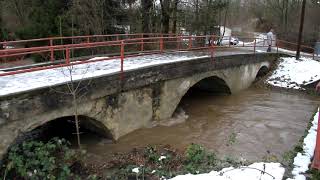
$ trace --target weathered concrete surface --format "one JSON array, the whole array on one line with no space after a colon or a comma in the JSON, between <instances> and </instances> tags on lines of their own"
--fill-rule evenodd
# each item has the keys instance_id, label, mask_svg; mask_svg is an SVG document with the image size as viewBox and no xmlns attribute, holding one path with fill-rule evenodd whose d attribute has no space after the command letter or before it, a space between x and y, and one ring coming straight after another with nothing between
<instances>
[{"instance_id":1,"label":"weathered concrete surface","mask_svg":"<svg viewBox=\"0 0 320 180\"><path fill-rule=\"evenodd\" d=\"M137 129L148 126L152 121L170 117L175 110L178 104L188 89L203 79L210 77L216 77L226 84L232 93L235 93L250 86L254 80L260 68L264 66L268 67L277 59L276 54L243 54L239 55L223 56L212 59L206 58L147 67L126 72L124 81L119 81L119 74L114 74L106 76L102 76L91 80L83 80L82 85L86 90L86 95L79 101L79 115L92 118L104 125L110 132L115 140L122 136ZM60 85L55 87L39 89L33 91L7 96L0 97L0 159L15 139L20 135L55 119L73 115L73 111L71 103L71 97L57 93L57 91L62 91L67 92L67 85Z\"/></svg>"}]
</instances>

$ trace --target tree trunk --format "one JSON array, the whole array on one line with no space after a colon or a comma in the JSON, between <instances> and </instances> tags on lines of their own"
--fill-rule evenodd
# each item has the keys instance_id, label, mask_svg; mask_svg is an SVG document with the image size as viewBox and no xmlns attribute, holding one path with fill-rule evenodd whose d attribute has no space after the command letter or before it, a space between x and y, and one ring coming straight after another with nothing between
<instances>
[{"instance_id":1,"label":"tree trunk","mask_svg":"<svg viewBox=\"0 0 320 180\"><path fill-rule=\"evenodd\" d=\"M4 3L0 0L0 42L4 41L4 37L3 26L2 14L3 10L1 9L3 9L3 5L1 4ZM0 45L0 49L3 49L2 45Z\"/></svg>"},{"instance_id":2,"label":"tree trunk","mask_svg":"<svg viewBox=\"0 0 320 180\"><path fill-rule=\"evenodd\" d=\"M79 128L80 128L79 124L78 111L77 97L76 93L78 92L73 92L72 94L73 98L73 102L74 114L75 119L76 133L77 138L78 148L81 149L80 134L80 132ZM71 83L73 83L72 81Z\"/></svg>"},{"instance_id":3,"label":"tree trunk","mask_svg":"<svg viewBox=\"0 0 320 180\"><path fill-rule=\"evenodd\" d=\"M177 30L177 12L179 0L174 0L173 16L173 22L172 33L175 34L176 34Z\"/></svg>"},{"instance_id":4,"label":"tree trunk","mask_svg":"<svg viewBox=\"0 0 320 180\"><path fill-rule=\"evenodd\" d=\"M142 32L145 33L150 33L150 16L153 3L153 0L141 0L142 12Z\"/></svg>"},{"instance_id":5,"label":"tree trunk","mask_svg":"<svg viewBox=\"0 0 320 180\"><path fill-rule=\"evenodd\" d=\"M195 9L196 7L195 13L196 11L195 17L195 21L196 23L194 24L198 25L199 19L199 0L196 0L196 2L195 7L196 5ZM197 27L194 28L197 29ZM196 33L198 33L197 30ZM194 30L193 28L193 30L192 33Z\"/></svg>"},{"instance_id":6,"label":"tree trunk","mask_svg":"<svg viewBox=\"0 0 320 180\"><path fill-rule=\"evenodd\" d=\"M284 24L285 28L284 26L285 32L287 35L288 27L288 7L289 9L288 5L288 3L289 5L288 0L283 0L286 2L285 9L285 18L284 16L285 20L285 26Z\"/></svg>"},{"instance_id":7,"label":"tree trunk","mask_svg":"<svg viewBox=\"0 0 320 180\"><path fill-rule=\"evenodd\" d=\"M165 33L169 33L170 21L170 0L160 0L161 7L162 17L162 21L163 31L161 32Z\"/></svg>"}]
</instances>

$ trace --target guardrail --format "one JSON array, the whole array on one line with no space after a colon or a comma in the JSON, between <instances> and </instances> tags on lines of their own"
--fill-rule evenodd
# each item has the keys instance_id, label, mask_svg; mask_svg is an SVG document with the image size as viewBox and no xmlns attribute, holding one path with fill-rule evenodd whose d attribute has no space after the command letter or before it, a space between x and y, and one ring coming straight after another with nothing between
<instances>
[{"instance_id":1,"label":"guardrail","mask_svg":"<svg viewBox=\"0 0 320 180\"><path fill-rule=\"evenodd\" d=\"M267 47L264 42L264 39L258 38L241 38L250 41L246 43L243 41L235 46L234 47L232 37L220 37L215 35L195 36L191 36L167 34L118 34L114 35L101 35L87 36L61 37L37 39L17 41L3 42L1 43L13 43L40 42L49 41L49 45L25 48L21 48L0 50L0 69L2 64L9 64L18 61L29 59L38 59L47 62L42 64L34 63L33 65L23 69L18 69L0 73L0 76L3 76L54 68L67 66L114 59L120 59L120 71L123 75L123 62L125 58L165 52L187 51L204 50L210 50L213 57L215 48L220 48L241 47L252 48L255 54L256 48L263 47ZM60 44L54 45L53 40L67 40L72 40L72 42L68 44ZM93 60L91 57L108 54L111 57ZM276 40L273 47L279 47L280 42L283 43L286 41ZM74 44L75 41L79 41L83 39L87 39L87 41L82 41L79 43ZM95 38L97 38L96 42L91 41Z\"/></svg>"}]
</instances>

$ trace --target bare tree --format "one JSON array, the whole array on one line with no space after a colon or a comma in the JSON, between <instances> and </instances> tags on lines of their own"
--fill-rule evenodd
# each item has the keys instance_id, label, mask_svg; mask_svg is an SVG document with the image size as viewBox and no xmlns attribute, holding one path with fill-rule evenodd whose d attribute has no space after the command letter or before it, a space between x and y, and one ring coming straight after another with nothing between
<instances>
[{"instance_id":1,"label":"bare tree","mask_svg":"<svg viewBox=\"0 0 320 180\"><path fill-rule=\"evenodd\" d=\"M154 0L141 0L142 19L142 32L144 33L148 33L152 32L150 30L150 24L151 12L154 2Z\"/></svg>"}]
</instances>

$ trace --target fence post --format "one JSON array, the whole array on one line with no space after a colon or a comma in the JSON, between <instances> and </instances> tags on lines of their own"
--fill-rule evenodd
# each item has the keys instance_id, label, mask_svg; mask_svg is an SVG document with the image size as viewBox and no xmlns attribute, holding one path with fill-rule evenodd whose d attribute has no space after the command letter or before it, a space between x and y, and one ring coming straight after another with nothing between
<instances>
[{"instance_id":1,"label":"fence post","mask_svg":"<svg viewBox=\"0 0 320 180\"><path fill-rule=\"evenodd\" d=\"M120 48L121 46L120 50L120 54L121 64L120 75L120 79L123 80L124 78L123 69L124 71L124 56L125 58L124 49L124 42L122 39L121 43Z\"/></svg>"},{"instance_id":2,"label":"fence post","mask_svg":"<svg viewBox=\"0 0 320 180\"><path fill-rule=\"evenodd\" d=\"M177 46L177 50L180 50L181 46L180 48L181 44L181 36L179 36L181 35L177 36L178 41L176 42L178 43Z\"/></svg>"},{"instance_id":3,"label":"fence post","mask_svg":"<svg viewBox=\"0 0 320 180\"><path fill-rule=\"evenodd\" d=\"M254 41L254 54L256 54L256 38Z\"/></svg>"},{"instance_id":4,"label":"fence post","mask_svg":"<svg viewBox=\"0 0 320 180\"><path fill-rule=\"evenodd\" d=\"M211 61L212 60L214 60L214 43L215 37L216 36L212 35L212 41L210 45Z\"/></svg>"},{"instance_id":5,"label":"fence post","mask_svg":"<svg viewBox=\"0 0 320 180\"><path fill-rule=\"evenodd\" d=\"M3 43L3 47L5 51L4 55L5 54L4 60L5 64L7 62L7 58L8 52L6 50L8 45L6 41Z\"/></svg>"},{"instance_id":6,"label":"fence post","mask_svg":"<svg viewBox=\"0 0 320 180\"><path fill-rule=\"evenodd\" d=\"M192 38L193 37L189 36L189 42L188 49L190 50L192 47Z\"/></svg>"},{"instance_id":7,"label":"fence post","mask_svg":"<svg viewBox=\"0 0 320 180\"><path fill-rule=\"evenodd\" d=\"M163 42L164 44L163 40L163 36L161 34L160 41L160 51L162 54L163 50Z\"/></svg>"},{"instance_id":8,"label":"fence post","mask_svg":"<svg viewBox=\"0 0 320 180\"><path fill-rule=\"evenodd\" d=\"M70 64L70 50L67 46L66 51L66 64Z\"/></svg>"},{"instance_id":9,"label":"fence post","mask_svg":"<svg viewBox=\"0 0 320 180\"><path fill-rule=\"evenodd\" d=\"M141 50L143 53L144 49L144 39L143 41L144 35L142 33L141 38L142 38L141 41Z\"/></svg>"},{"instance_id":10,"label":"fence post","mask_svg":"<svg viewBox=\"0 0 320 180\"><path fill-rule=\"evenodd\" d=\"M315 57L315 49L313 49L313 57L312 55L314 61Z\"/></svg>"},{"instance_id":11,"label":"fence post","mask_svg":"<svg viewBox=\"0 0 320 180\"><path fill-rule=\"evenodd\" d=\"M318 108L318 125L317 129L316 144L314 155L314 160L313 158L312 166L310 167L320 170L320 113Z\"/></svg>"},{"instance_id":12,"label":"fence post","mask_svg":"<svg viewBox=\"0 0 320 180\"><path fill-rule=\"evenodd\" d=\"M53 47L53 39L50 39L50 59L52 63L54 60L54 51L52 45Z\"/></svg>"}]
</instances>

